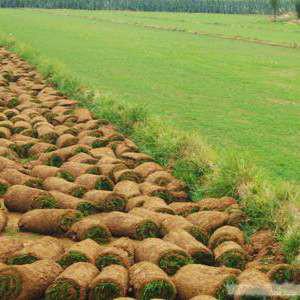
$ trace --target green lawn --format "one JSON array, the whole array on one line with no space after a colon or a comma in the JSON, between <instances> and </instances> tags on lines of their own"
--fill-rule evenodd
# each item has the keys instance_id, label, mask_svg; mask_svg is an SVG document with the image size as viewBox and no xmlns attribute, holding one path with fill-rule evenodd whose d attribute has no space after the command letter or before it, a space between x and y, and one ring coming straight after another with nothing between
<instances>
[{"instance_id":1,"label":"green lawn","mask_svg":"<svg viewBox=\"0 0 300 300\"><path fill-rule=\"evenodd\" d=\"M159 115L180 128L199 131L218 149L224 148L246 150L252 154L254 160L269 170L271 174L286 179L299 181L300 177L300 49L285 48L294 43L300 44L300 25L270 22L266 16L251 16L157 13L144 13L97 11L90 12L86 11L25 10L1 9L0 14L0 30L15 35L17 39L31 45L47 57L62 62L87 85L98 89L116 99L147 106L153 114ZM260 40L276 43L278 47L260 44ZM191 30L210 34L209 35L191 34ZM243 37L244 41L222 38ZM169 31L176 27L183 31Z\"/></svg>"}]
</instances>

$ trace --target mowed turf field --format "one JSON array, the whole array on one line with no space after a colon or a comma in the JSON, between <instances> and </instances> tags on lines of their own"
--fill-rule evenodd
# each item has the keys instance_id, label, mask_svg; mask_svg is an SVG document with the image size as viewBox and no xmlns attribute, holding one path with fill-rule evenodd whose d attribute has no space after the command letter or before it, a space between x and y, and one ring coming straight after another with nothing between
<instances>
[{"instance_id":1,"label":"mowed turf field","mask_svg":"<svg viewBox=\"0 0 300 300\"><path fill-rule=\"evenodd\" d=\"M186 131L200 131L212 145L220 151L224 149L250 153L254 161L268 170L271 175L285 179L299 181L300 177L300 47L300 29L300 25L290 22L271 22L267 16L251 16L161 13L59 10L24 10L2 9L0 13L0 32L11 33L20 41L31 45L45 56L65 64L68 69L81 79L83 84L100 90L108 97L119 100L146 106L153 114L158 115Z\"/></svg>"}]
</instances>

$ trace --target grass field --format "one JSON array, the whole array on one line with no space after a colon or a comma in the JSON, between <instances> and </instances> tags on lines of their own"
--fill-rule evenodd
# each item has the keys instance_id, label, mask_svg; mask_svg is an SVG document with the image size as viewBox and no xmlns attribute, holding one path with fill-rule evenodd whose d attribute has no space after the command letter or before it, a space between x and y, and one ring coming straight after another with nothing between
<instances>
[{"instance_id":1,"label":"grass field","mask_svg":"<svg viewBox=\"0 0 300 300\"><path fill-rule=\"evenodd\" d=\"M0 30L15 35L17 39L33 46L45 56L63 63L88 86L99 89L108 96L121 101L136 103L146 106L154 114L159 115L178 127L190 131L200 131L218 149L236 149L240 151L249 151L253 159L270 171L272 175L291 180L300 181L300 49L291 47L300 43L299 33L300 25L280 22L274 23L264 16L246 16L157 13L149 13L27 10L16 10L2 9L0 13ZM272 46L266 43L277 44Z\"/></svg>"}]
</instances>

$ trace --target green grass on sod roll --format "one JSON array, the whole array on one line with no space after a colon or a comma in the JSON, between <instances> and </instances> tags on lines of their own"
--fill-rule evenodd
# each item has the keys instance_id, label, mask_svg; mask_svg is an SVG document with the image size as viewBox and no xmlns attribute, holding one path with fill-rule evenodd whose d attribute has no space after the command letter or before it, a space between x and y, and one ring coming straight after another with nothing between
<instances>
[{"instance_id":1,"label":"green grass on sod roll","mask_svg":"<svg viewBox=\"0 0 300 300\"><path fill-rule=\"evenodd\" d=\"M0 183L0 196L4 195L6 192L9 186L9 185L4 183Z\"/></svg>"},{"instance_id":2,"label":"green grass on sod roll","mask_svg":"<svg viewBox=\"0 0 300 300\"><path fill-rule=\"evenodd\" d=\"M111 282L102 282L96 286L90 291L91 299L96 300L112 300L115 298L119 297L121 294L120 287L115 284Z\"/></svg>"},{"instance_id":3,"label":"green grass on sod roll","mask_svg":"<svg viewBox=\"0 0 300 300\"><path fill-rule=\"evenodd\" d=\"M116 198L114 199L110 199L106 201L100 206L98 206L98 208L99 210L104 212L119 211L124 211L126 204L126 200L122 198Z\"/></svg>"},{"instance_id":4,"label":"green grass on sod roll","mask_svg":"<svg viewBox=\"0 0 300 300\"><path fill-rule=\"evenodd\" d=\"M290 268L288 268L284 269L276 270L278 271L274 274L273 275L271 279L276 283L279 284L287 283L288 282L292 282L295 274L294 275L294 271Z\"/></svg>"},{"instance_id":5,"label":"green grass on sod roll","mask_svg":"<svg viewBox=\"0 0 300 300\"><path fill-rule=\"evenodd\" d=\"M140 293L140 298L141 300L162 299L170 300L175 298L175 291L173 287L169 282L162 280L155 280L145 285Z\"/></svg>"},{"instance_id":6,"label":"green grass on sod roll","mask_svg":"<svg viewBox=\"0 0 300 300\"><path fill-rule=\"evenodd\" d=\"M160 237L161 235L160 229L159 228L154 222L150 221L145 221L138 226L136 230L135 239L140 240L142 240L146 238L151 238Z\"/></svg>"},{"instance_id":7,"label":"green grass on sod roll","mask_svg":"<svg viewBox=\"0 0 300 300\"><path fill-rule=\"evenodd\" d=\"M202 232L201 229L196 226L194 226L192 227L187 230L195 239L199 241L205 245L207 245L208 241L208 239L207 235Z\"/></svg>"},{"instance_id":8,"label":"green grass on sod roll","mask_svg":"<svg viewBox=\"0 0 300 300\"><path fill-rule=\"evenodd\" d=\"M96 265L99 270L101 270L105 267L109 266L110 265L119 265L124 266L122 262L119 259L119 258L113 255L104 255L106 256L99 257L96 261Z\"/></svg>"},{"instance_id":9,"label":"green grass on sod roll","mask_svg":"<svg viewBox=\"0 0 300 300\"><path fill-rule=\"evenodd\" d=\"M33 263L38 260L38 258L32 255L28 254L23 254L21 255L15 256L10 258L7 260L7 264L12 265L18 265L29 264Z\"/></svg>"},{"instance_id":10,"label":"green grass on sod roll","mask_svg":"<svg viewBox=\"0 0 300 300\"><path fill-rule=\"evenodd\" d=\"M56 155L53 156L49 159L48 164L49 166L60 167L63 163L63 162L62 158Z\"/></svg>"},{"instance_id":11,"label":"green grass on sod roll","mask_svg":"<svg viewBox=\"0 0 300 300\"><path fill-rule=\"evenodd\" d=\"M232 299L234 295L230 294L234 291L234 289L237 284L237 279L234 277L229 277L222 285L216 293L215 297L219 300L225 300ZM265 298L249 298L248 300L253 300L255 299L260 300L267 299ZM244 300L246 300L246 299L241 298Z\"/></svg>"},{"instance_id":12,"label":"green grass on sod roll","mask_svg":"<svg viewBox=\"0 0 300 300\"><path fill-rule=\"evenodd\" d=\"M49 208L58 208L57 202L55 198L50 195L43 195L41 196L40 196L35 199L33 204L34 208L46 209Z\"/></svg>"},{"instance_id":13,"label":"green grass on sod roll","mask_svg":"<svg viewBox=\"0 0 300 300\"><path fill-rule=\"evenodd\" d=\"M67 180L65 181L73 182L75 181L75 177L73 175L66 171L59 171L57 177Z\"/></svg>"},{"instance_id":14,"label":"green grass on sod roll","mask_svg":"<svg viewBox=\"0 0 300 300\"><path fill-rule=\"evenodd\" d=\"M71 193L71 195L78 198L82 198L83 196L87 191L87 189L83 187L76 187L76 189L75 187Z\"/></svg>"},{"instance_id":15,"label":"green grass on sod roll","mask_svg":"<svg viewBox=\"0 0 300 300\"><path fill-rule=\"evenodd\" d=\"M87 230L85 237L87 239L89 238L95 241L100 244L105 244L109 242L111 237L111 234L106 230L98 226L96 226Z\"/></svg>"},{"instance_id":16,"label":"green grass on sod roll","mask_svg":"<svg viewBox=\"0 0 300 300\"><path fill-rule=\"evenodd\" d=\"M96 206L95 207L92 203L88 202L80 202L82 203L78 204L77 209L78 210L85 216L97 213L98 211L99 213L99 211Z\"/></svg>"},{"instance_id":17,"label":"green grass on sod roll","mask_svg":"<svg viewBox=\"0 0 300 300\"><path fill-rule=\"evenodd\" d=\"M159 267L165 271L168 275L173 275L182 267L193 262L192 258L191 258L184 253L180 253L179 252L175 253L168 253L162 256L159 261Z\"/></svg>"},{"instance_id":18,"label":"green grass on sod roll","mask_svg":"<svg viewBox=\"0 0 300 300\"><path fill-rule=\"evenodd\" d=\"M95 188L97 190L105 190L110 191L114 188L113 187L109 181L107 180L103 180L101 179L96 183Z\"/></svg>"},{"instance_id":19,"label":"green grass on sod roll","mask_svg":"<svg viewBox=\"0 0 300 300\"><path fill-rule=\"evenodd\" d=\"M83 218L83 214L80 212L76 212L75 214L71 216L69 215L62 217L60 224L60 227L63 232L67 231L74 223L82 219Z\"/></svg>"},{"instance_id":20,"label":"green grass on sod roll","mask_svg":"<svg viewBox=\"0 0 300 300\"><path fill-rule=\"evenodd\" d=\"M71 265L78 262L88 262L88 259L85 254L82 253L77 251L69 251L66 255L56 262L59 264L64 268L66 268Z\"/></svg>"},{"instance_id":21,"label":"green grass on sod roll","mask_svg":"<svg viewBox=\"0 0 300 300\"><path fill-rule=\"evenodd\" d=\"M192 258L194 262L195 263L199 264L212 265L214 264L214 259L212 254L199 251L193 255L192 254Z\"/></svg>"},{"instance_id":22,"label":"green grass on sod roll","mask_svg":"<svg viewBox=\"0 0 300 300\"><path fill-rule=\"evenodd\" d=\"M41 189L43 188L43 181L42 179L34 178L35 179L30 179L27 181L25 183L26 186L34 188Z\"/></svg>"},{"instance_id":23,"label":"green grass on sod roll","mask_svg":"<svg viewBox=\"0 0 300 300\"><path fill-rule=\"evenodd\" d=\"M45 296L45 300L75 300L80 299L80 288L77 286L73 286L75 285L71 282L64 279L65 280L62 279L51 285L46 291Z\"/></svg>"},{"instance_id":24,"label":"green grass on sod roll","mask_svg":"<svg viewBox=\"0 0 300 300\"><path fill-rule=\"evenodd\" d=\"M9 275L0 275L0 299L5 299L3 300L9 299L13 299L17 297L20 294L22 286L22 282L20 276L13 274Z\"/></svg>"},{"instance_id":25,"label":"green grass on sod roll","mask_svg":"<svg viewBox=\"0 0 300 300\"><path fill-rule=\"evenodd\" d=\"M244 255L241 254L237 252L227 252L229 253L225 253L220 257L218 258L218 262L221 264L226 266L227 267L233 268L244 269L246 263Z\"/></svg>"}]
</instances>

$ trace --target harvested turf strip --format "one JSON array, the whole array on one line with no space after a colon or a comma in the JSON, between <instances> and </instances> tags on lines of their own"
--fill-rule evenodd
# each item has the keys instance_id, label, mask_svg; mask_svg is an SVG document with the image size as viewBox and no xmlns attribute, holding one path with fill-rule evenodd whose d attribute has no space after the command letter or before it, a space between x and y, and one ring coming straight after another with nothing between
<instances>
[{"instance_id":1,"label":"harvested turf strip","mask_svg":"<svg viewBox=\"0 0 300 300\"><path fill-rule=\"evenodd\" d=\"M187 264L192 263L192 258L181 248L172 243L156 238L149 238L139 242L136 246L136 253L135 253L137 261L149 261L156 264L169 275L173 275L183 266Z\"/></svg>"},{"instance_id":2,"label":"harvested turf strip","mask_svg":"<svg viewBox=\"0 0 300 300\"><path fill-rule=\"evenodd\" d=\"M118 297L126 296L128 288L128 271L124 267L117 265L111 265L107 267L91 282L90 287L89 300L112 300Z\"/></svg>"},{"instance_id":3,"label":"harvested turf strip","mask_svg":"<svg viewBox=\"0 0 300 300\"><path fill-rule=\"evenodd\" d=\"M43 296L46 289L55 279L59 275L62 270L60 266L51 260L41 260L31 264L14 266L9 266L0 268L0 299L37 299Z\"/></svg>"},{"instance_id":4,"label":"harvested turf strip","mask_svg":"<svg viewBox=\"0 0 300 300\"><path fill-rule=\"evenodd\" d=\"M95 263L100 251L101 251L101 247L94 241L90 239L86 239L71 246L63 255L58 261L59 264L64 268L66 268L71 265L77 262L89 262L93 264L95 264Z\"/></svg>"},{"instance_id":5,"label":"harvested turf strip","mask_svg":"<svg viewBox=\"0 0 300 300\"><path fill-rule=\"evenodd\" d=\"M173 283L166 274L166 273L153 263L144 261L136 264L132 266L129 270L130 282L133 288L135 296L138 299L148 300L153 299L165 299L169 300L175 299L176 293L176 289Z\"/></svg>"},{"instance_id":6,"label":"harvested turf strip","mask_svg":"<svg viewBox=\"0 0 300 300\"><path fill-rule=\"evenodd\" d=\"M45 295L45 300L63 300L67 299L74 300L86 299L88 295L89 286L93 279L97 276L99 272L97 268L93 265L89 263L82 262L78 262L73 264L63 271L56 279L54 283L47 288Z\"/></svg>"}]
</instances>

